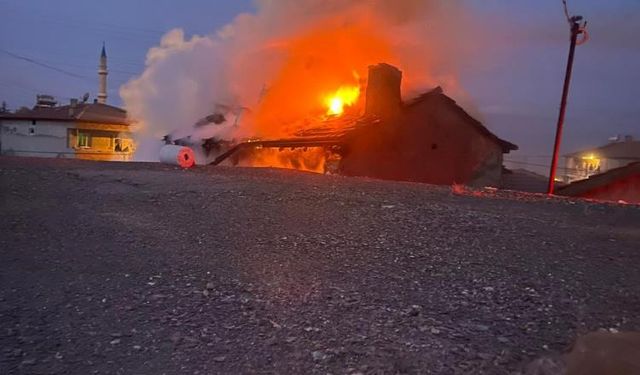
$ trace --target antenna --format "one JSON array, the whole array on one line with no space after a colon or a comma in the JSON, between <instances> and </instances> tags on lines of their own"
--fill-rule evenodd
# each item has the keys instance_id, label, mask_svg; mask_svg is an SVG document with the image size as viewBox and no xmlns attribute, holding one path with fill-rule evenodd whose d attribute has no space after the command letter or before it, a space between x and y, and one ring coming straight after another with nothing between
<instances>
[{"instance_id":1,"label":"antenna","mask_svg":"<svg viewBox=\"0 0 640 375\"><path fill-rule=\"evenodd\" d=\"M571 18L569 14L567 2L566 0L562 0L563 6L564 8L564 12L568 23L571 23Z\"/></svg>"}]
</instances>

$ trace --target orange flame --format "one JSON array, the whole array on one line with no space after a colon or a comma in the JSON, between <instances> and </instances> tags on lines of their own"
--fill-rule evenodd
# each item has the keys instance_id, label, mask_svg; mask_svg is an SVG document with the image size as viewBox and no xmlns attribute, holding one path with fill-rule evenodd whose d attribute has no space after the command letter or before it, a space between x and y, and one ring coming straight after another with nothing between
<instances>
[{"instance_id":1,"label":"orange flame","mask_svg":"<svg viewBox=\"0 0 640 375\"><path fill-rule=\"evenodd\" d=\"M359 97L360 93L360 88L357 86L341 86L337 91L330 95L325 98L325 103L328 109L327 111L327 115L334 115L338 116L342 114L345 106L350 106L356 103Z\"/></svg>"},{"instance_id":2,"label":"orange flame","mask_svg":"<svg viewBox=\"0 0 640 375\"><path fill-rule=\"evenodd\" d=\"M251 119L251 136L274 138L291 136L300 130L310 126L318 126L316 121L305 122L300 120L329 115L337 115L364 107L362 89L366 84L360 77L365 76L369 65L385 62L392 64L398 63L386 39L380 35L374 23L369 24L366 20L361 23L355 24L327 20L288 40L283 40L282 45L287 54L279 69L268 83L268 90L253 113Z\"/></svg>"}]
</instances>

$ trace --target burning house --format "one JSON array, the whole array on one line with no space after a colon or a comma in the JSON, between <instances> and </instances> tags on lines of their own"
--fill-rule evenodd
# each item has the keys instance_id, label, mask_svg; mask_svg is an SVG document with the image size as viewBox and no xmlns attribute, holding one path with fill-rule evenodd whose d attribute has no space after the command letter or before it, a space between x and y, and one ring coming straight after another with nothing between
<instances>
[{"instance_id":1,"label":"burning house","mask_svg":"<svg viewBox=\"0 0 640 375\"><path fill-rule=\"evenodd\" d=\"M215 153L210 164L260 165L259 161L267 156L289 160L286 165L281 161L274 165L307 170L334 172L349 176L363 176L383 179L442 184L456 183L477 186L498 186L501 180L503 155L517 149L516 145L499 138L461 108L438 87L410 101L403 101L401 95L402 72L393 66L384 63L370 66L363 115L342 113L339 103L329 105L330 111L335 110L341 116L331 116L297 132L291 137L272 139L254 139L238 143L226 149L211 140L205 142L206 151Z\"/></svg>"}]
</instances>

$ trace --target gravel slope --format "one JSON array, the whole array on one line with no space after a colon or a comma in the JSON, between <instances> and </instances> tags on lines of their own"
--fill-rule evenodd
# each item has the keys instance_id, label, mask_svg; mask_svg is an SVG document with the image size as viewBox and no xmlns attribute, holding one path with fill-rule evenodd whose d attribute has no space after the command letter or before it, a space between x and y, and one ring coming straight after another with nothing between
<instances>
[{"instance_id":1,"label":"gravel slope","mask_svg":"<svg viewBox=\"0 0 640 375\"><path fill-rule=\"evenodd\" d=\"M414 373L453 374L509 374L536 358L565 350L577 334L598 329L640 330L640 208L502 193L495 196L454 195L447 187L308 174L292 171L216 167L184 171L156 164L131 163L125 164L54 160L0 158L0 374L173 374L248 373L387 374Z\"/></svg>"}]
</instances>

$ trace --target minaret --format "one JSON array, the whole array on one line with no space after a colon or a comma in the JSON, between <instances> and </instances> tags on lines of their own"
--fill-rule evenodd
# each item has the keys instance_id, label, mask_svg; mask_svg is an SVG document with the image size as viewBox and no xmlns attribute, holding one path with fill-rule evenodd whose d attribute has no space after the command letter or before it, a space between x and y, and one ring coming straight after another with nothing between
<instances>
[{"instance_id":1,"label":"minaret","mask_svg":"<svg viewBox=\"0 0 640 375\"><path fill-rule=\"evenodd\" d=\"M107 77L108 73L107 66L107 59L105 47L104 42L103 43L102 52L101 52L99 68L98 72L99 78L99 91L97 96L98 100L98 103L106 104L107 96Z\"/></svg>"}]
</instances>

